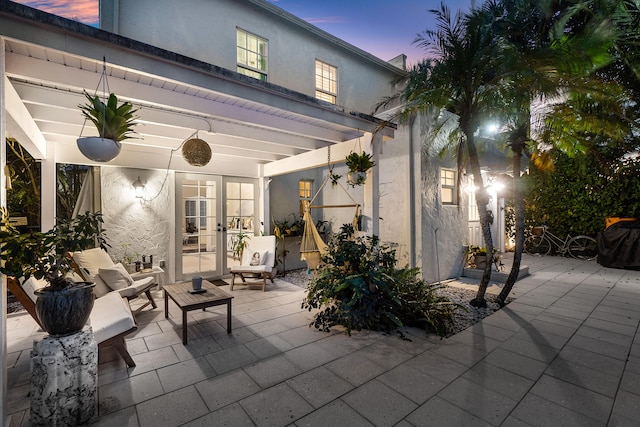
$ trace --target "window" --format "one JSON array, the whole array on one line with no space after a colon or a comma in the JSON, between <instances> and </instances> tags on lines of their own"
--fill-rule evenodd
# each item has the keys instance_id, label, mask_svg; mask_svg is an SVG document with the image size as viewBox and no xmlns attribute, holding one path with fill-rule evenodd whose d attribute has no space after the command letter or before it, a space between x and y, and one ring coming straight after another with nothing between
<instances>
[{"instance_id":1,"label":"window","mask_svg":"<svg viewBox=\"0 0 640 427\"><path fill-rule=\"evenodd\" d=\"M239 29L237 29L237 72L263 81L267 81L267 49L268 45L267 40L261 38L257 36Z\"/></svg>"},{"instance_id":2,"label":"window","mask_svg":"<svg viewBox=\"0 0 640 427\"><path fill-rule=\"evenodd\" d=\"M442 204L456 204L456 171L449 169L441 168L440 173L441 194Z\"/></svg>"},{"instance_id":3,"label":"window","mask_svg":"<svg viewBox=\"0 0 640 427\"><path fill-rule=\"evenodd\" d=\"M313 180L303 179L299 181L299 187L300 209L300 216L304 216L305 206L309 205L311 200L312 194L312 188Z\"/></svg>"},{"instance_id":4,"label":"window","mask_svg":"<svg viewBox=\"0 0 640 427\"><path fill-rule=\"evenodd\" d=\"M302 199L311 199L311 191L312 183L313 181L304 179L299 181L299 197Z\"/></svg>"},{"instance_id":5,"label":"window","mask_svg":"<svg viewBox=\"0 0 640 427\"><path fill-rule=\"evenodd\" d=\"M336 103L337 87L337 68L321 61L316 60L316 98L335 104Z\"/></svg>"}]
</instances>

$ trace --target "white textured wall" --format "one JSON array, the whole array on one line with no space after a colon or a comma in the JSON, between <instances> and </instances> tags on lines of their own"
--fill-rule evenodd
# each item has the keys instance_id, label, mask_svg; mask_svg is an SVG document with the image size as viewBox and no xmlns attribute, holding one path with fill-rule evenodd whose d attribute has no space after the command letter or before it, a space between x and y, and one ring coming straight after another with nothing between
<instances>
[{"instance_id":1,"label":"white textured wall","mask_svg":"<svg viewBox=\"0 0 640 427\"><path fill-rule=\"evenodd\" d=\"M115 261L124 256L122 244L130 244L129 252L154 256L154 265L158 265L160 260L166 261L166 280L173 280L174 276L173 244L175 235L174 182L173 171L169 174L165 186L160 190L167 171L106 167L101 167L102 210L104 218L107 239L112 248L108 251ZM139 177L145 185L145 201L136 198L132 184Z\"/></svg>"}]
</instances>

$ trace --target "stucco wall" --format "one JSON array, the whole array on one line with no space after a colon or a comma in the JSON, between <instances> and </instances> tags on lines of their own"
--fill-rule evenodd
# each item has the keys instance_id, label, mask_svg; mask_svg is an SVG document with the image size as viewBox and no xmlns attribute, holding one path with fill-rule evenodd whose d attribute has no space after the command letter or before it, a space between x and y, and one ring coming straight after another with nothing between
<instances>
[{"instance_id":1,"label":"stucco wall","mask_svg":"<svg viewBox=\"0 0 640 427\"><path fill-rule=\"evenodd\" d=\"M107 239L112 248L108 251L115 261L124 256L123 244L129 244L128 252L154 256L154 265L158 265L161 260L165 261L165 280L173 280L172 251L175 231L174 194L174 180L173 173L169 174L165 186L160 190L167 171L107 167L101 167L102 210ZM145 185L145 198L150 199L159 194L155 199L144 202L136 198L131 184L139 177Z\"/></svg>"},{"instance_id":2,"label":"stucco wall","mask_svg":"<svg viewBox=\"0 0 640 427\"><path fill-rule=\"evenodd\" d=\"M461 197L457 205L443 205L441 200L440 183L440 167L456 168L456 160L450 155L443 157L438 155L440 147L430 139L431 131L431 124L428 118L422 117L419 123L419 127L422 153L420 166L422 178L420 191L421 197L421 245L421 262L423 278L428 282L432 282L460 276L462 270L464 252L463 247L467 234L467 222L468 216L466 195L464 191L459 192Z\"/></svg>"},{"instance_id":3,"label":"stucco wall","mask_svg":"<svg viewBox=\"0 0 640 427\"><path fill-rule=\"evenodd\" d=\"M282 18L246 1L240 0L102 0L101 5L101 21L103 29L234 71L237 65L236 40L236 27L268 40L268 81L315 98L315 59L319 59L338 68L338 97L337 104L359 112L370 113L373 105L392 92L389 83L398 73L363 58ZM111 19L114 13L113 3L119 4L116 22Z\"/></svg>"}]
</instances>

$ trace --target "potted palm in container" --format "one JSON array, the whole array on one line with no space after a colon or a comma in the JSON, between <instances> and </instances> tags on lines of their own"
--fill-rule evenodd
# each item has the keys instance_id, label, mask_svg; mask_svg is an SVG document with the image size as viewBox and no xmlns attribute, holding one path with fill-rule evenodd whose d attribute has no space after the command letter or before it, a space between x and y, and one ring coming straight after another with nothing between
<instances>
[{"instance_id":1,"label":"potted palm in container","mask_svg":"<svg viewBox=\"0 0 640 427\"><path fill-rule=\"evenodd\" d=\"M85 282L75 282L66 275L73 269L69 252L85 250L98 245L106 249L107 245L102 232L102 214L88 212L73 219L59 222L54 228L46 232L19 233L10 223L6 210L3 210L0 237L2 245L0 272L8 276L28 279L31 275L38 279L44 278L49 284L37 291L36 309L37 315L44 330L53 336L64 336L78 332L83 328L93 307L94 299L93 288L96 284Z\"/></svg>"},{"instance_id":2,"label":"potted palm in container","mask_svg":"<svg viewBox=\"0 0 640 427\"><path fill-rule=\"evenodd\" d=\"M77 145L83 155L92 160L100 162L110 161L118 155L121 149L120 141L130 138L137 118L134 114L137 110L133 109L133 105L129 102L118 103L117 95L110 93L105 103L97 96L93 96L85 91L84 94L87 99L87 103L78 106L81 110L86 120L90 120L95 126L100 136L81 137L77 139Z\"/></svg>"},{"instance_id":3,"label":"potted palm in container","mask_svg":"<svg viewBox=\"0 0 640 427\"><path fill-rule=\"evenodd\" d=\"M365 184L367 171L376 165L371 155L365 152L360 153L352 152L346 157L345 162L349 170L347 177L348 184L353 187Z\"/></svg>"}]
</instances>

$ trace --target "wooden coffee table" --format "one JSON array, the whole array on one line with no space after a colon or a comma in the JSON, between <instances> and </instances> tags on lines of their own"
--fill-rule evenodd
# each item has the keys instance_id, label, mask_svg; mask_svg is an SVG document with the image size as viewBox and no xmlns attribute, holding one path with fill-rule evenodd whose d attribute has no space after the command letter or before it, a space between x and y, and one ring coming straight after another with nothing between
<instances>
[{"instance_id":1,"label":"wooden coffee table","mask_svg":"<svg viewBox=\"0 0 640 427\"><path fill-rule=\"evenodd\" d=\"M183 344L187 345L187 312L190 311L225 304L227 305L227 332L231 334L231 320L232 312L231 301L233 297L206 280L202 280L202 288L207 290L202 293L191 293L192 289L192 282L180 282L163 286L165 306L165 318L168 318L168 303L170 297L182 311L182 326Z\"/></svg>"}]
</instances>

